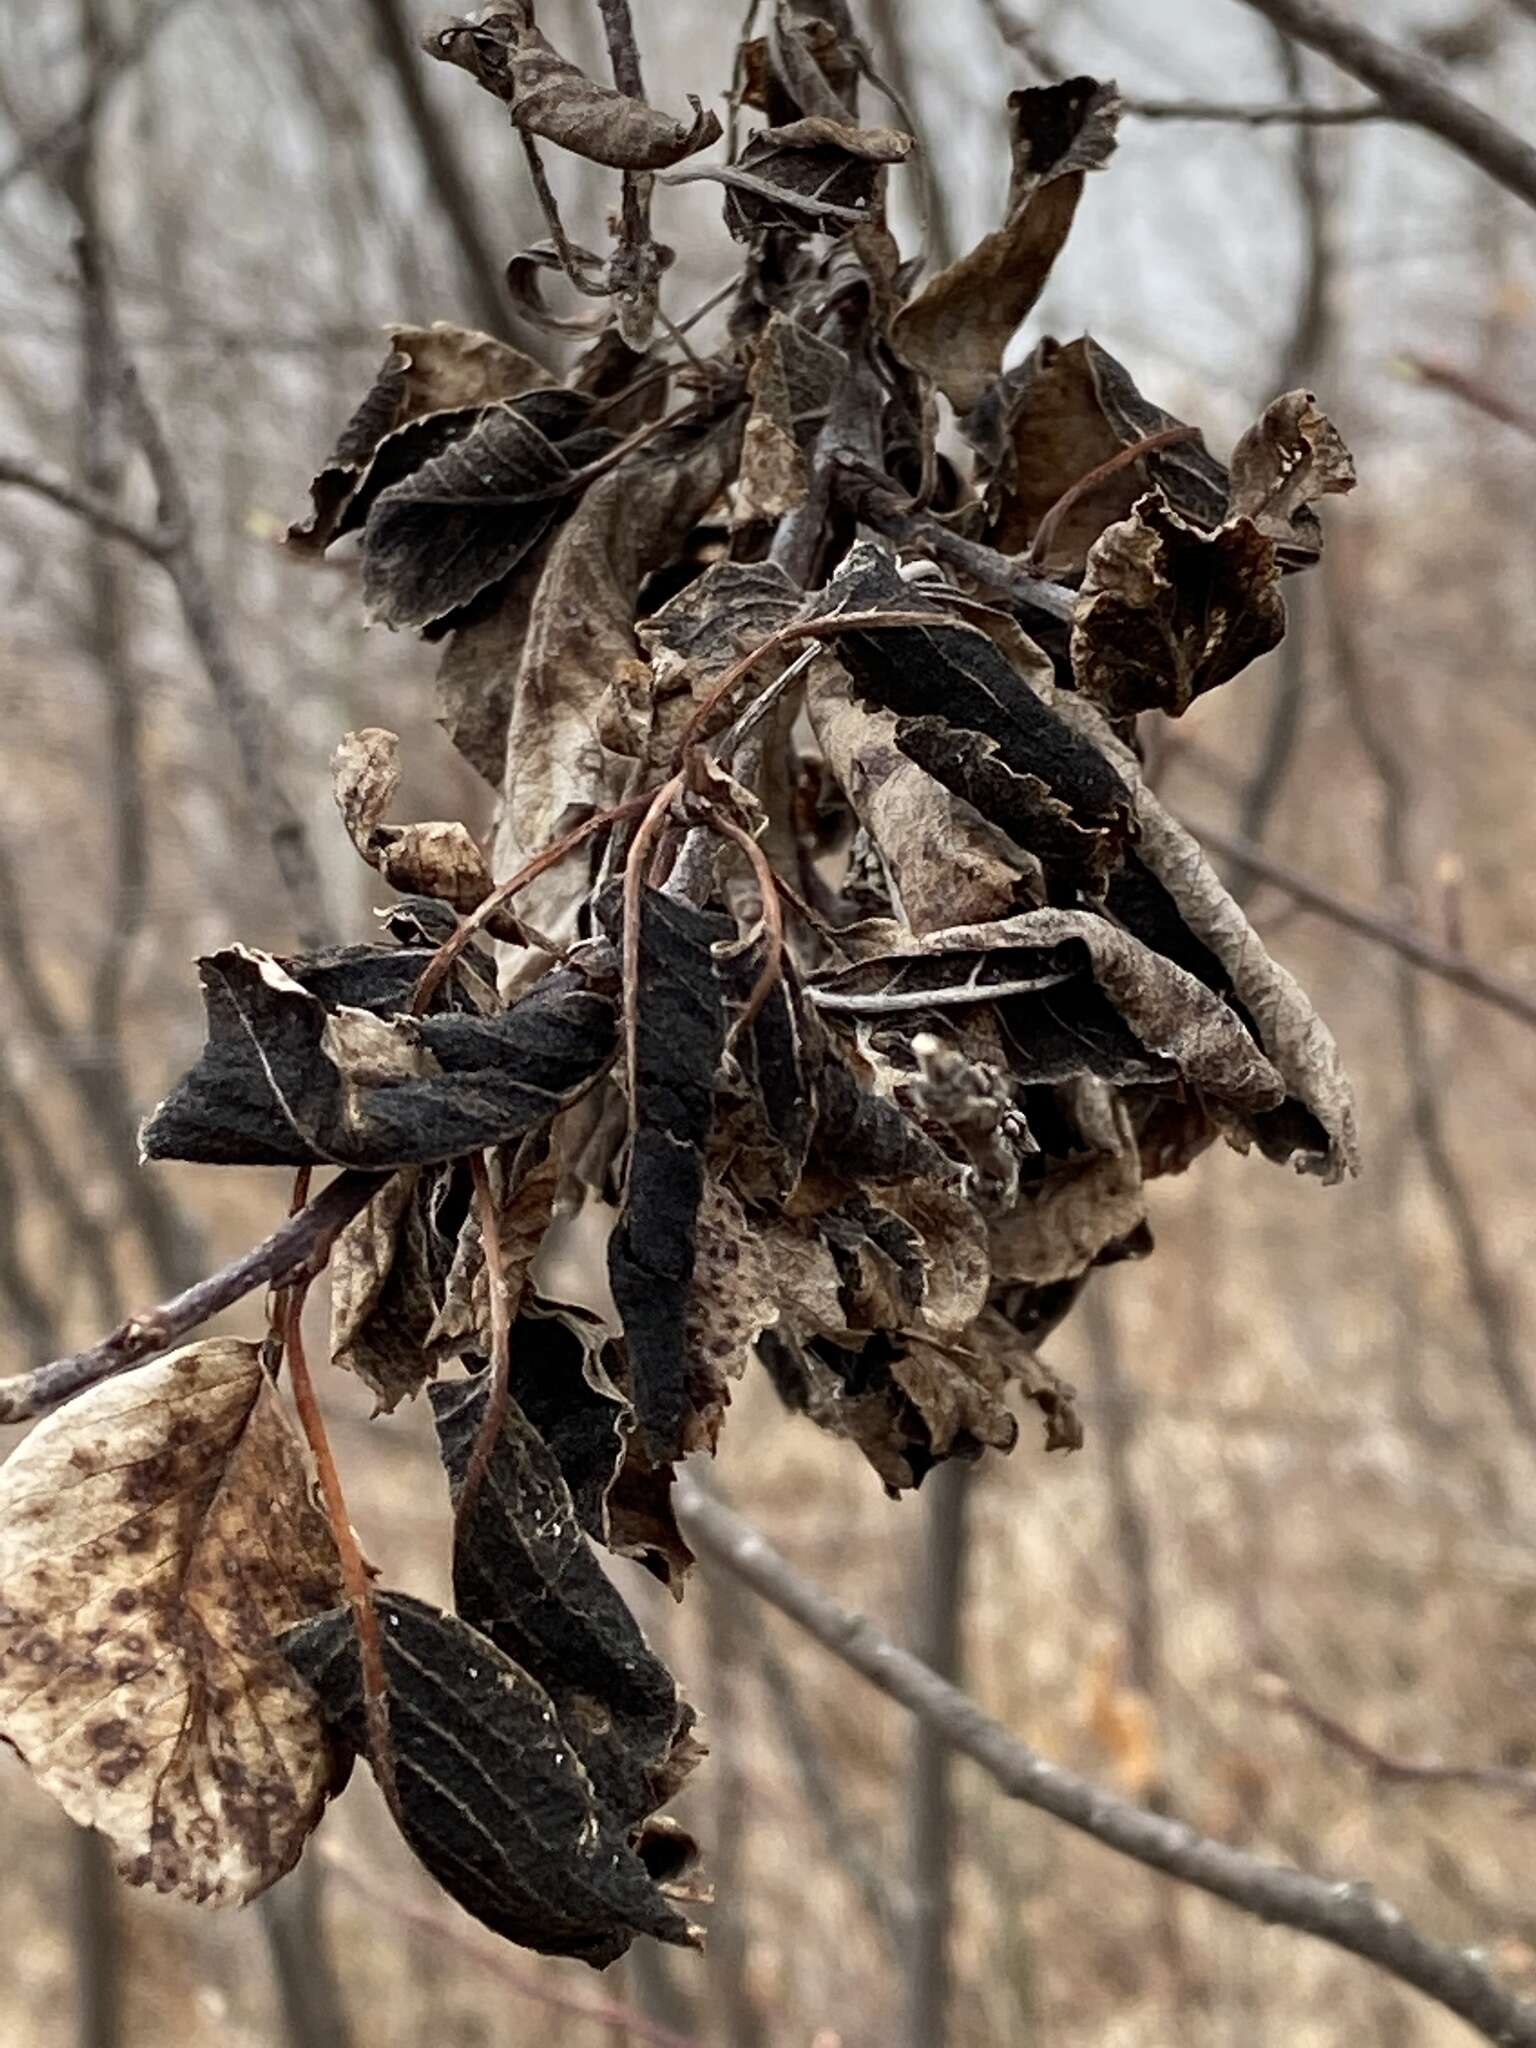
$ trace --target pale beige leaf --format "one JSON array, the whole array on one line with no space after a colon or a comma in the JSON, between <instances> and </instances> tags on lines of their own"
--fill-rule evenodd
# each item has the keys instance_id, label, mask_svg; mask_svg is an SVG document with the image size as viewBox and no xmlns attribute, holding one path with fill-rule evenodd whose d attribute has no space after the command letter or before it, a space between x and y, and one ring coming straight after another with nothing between
<instances>
[{"instance_id":1,"label":"pale beige leaf","mask_svg":"<svg viewBox=\"0 0 1536 2048\"><path fill-rule=\"evenodd\" d=\"M293 1866L332 1786L333 1761L313 1697L272 1645L278 1631L336 1605L342 1596L331 1534L311 1501L304 1461L251 1343L210 1339L99 1385L39 1425L0 1469L0 1730L72 1819L102 1832L128 1880L213 1906L251 1899Z\"/></svg>"}]
</instances>

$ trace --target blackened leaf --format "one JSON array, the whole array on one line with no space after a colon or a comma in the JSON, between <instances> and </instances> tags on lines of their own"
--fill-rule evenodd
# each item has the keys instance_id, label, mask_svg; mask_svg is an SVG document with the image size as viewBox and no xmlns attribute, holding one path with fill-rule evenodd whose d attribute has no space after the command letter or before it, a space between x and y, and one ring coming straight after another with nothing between
<instances>
[{"instance_id":1,"label":"blackened leaf","mask_svg":"<svg viewBox=\"0 0 1536 2048\"><path fill-rule=\"evenodd\" d=\"M613 1004L574 969L558 969L507 1011L488 1017L441 1013L416 1019L402 1014L429 955L357 947L286 963L236 946L199 962L210 1035L198 1063L149 1117L140 1136L145 1156L227 1164L340 1164L382 1170L458 1157L478 1147L517 1140L543 1125L601 1074L613 1056L616 1024Z\"/></svg>"},{"instance_id":2,"label":"blackened leaf","mask_svg":"<svg viewBox=\"0 0 1536 2048\"><path fill-rule=\"evenodd\" d=\"M510 1347L510 1382L521 1409L557 1458L580 1526L597 1542L610 1543L609 1499L622 1465L634 1416L616 1378L621 1366L602 1323L579 1307L534 1296L528 1298L513 1330Z\"/></svg>"},{"instance_id":3,"label":"blackened leaf","mask_svg":"<svg viewBox=\"0 0 1536 2048\"><path fill-rule=\"evenodd\" d=\"M688 124L587 78L576 65L553 48L534 24L529 0L511 0L504 7L427 31L422 44L427 53L460 66L507 105L516 126L598 164L630 171L656 171L710 146L722 133L718 118L690 95L694 118Z\"/></svg>"},{"instance_id":4,"label":"blackened leaf","mask_svg":"<svg viewBox=\"0 0 1536 2048\"><path fill-rule=\"evenodd\" d=\"M474 610L472 618L459 623L446 642L436 677L437 720L455 747L493 788L500 789L506 768L507 738L518 674L543 572L559 530L553 527L494 592Z\"/></svg>"},{"instance_id":5,"label":"blackened leaf","mask_svg":"<svg viewBox=\"0 0 1536 2048\"><path fill-rule=\"evenodd\" d=\"M876 628L839 634L836 648L858 694L895 714L900 749L1010 837L1082 887L1098 890L1119 857L1130 827L1130 792L1099 750L1087 744L1046 705L994 641L903 581L887 553L861 542L828 588L833 611L932 610L934 626Z\"/></svg>"},{"instance_id":6,"label":"blackened leaf","mask_svg":"<svg viewBox=\"0 0 1536 2048\"><path fill-rule=\"evenodd\" d=\"M364 593L370 615L391 626L437 630L507 577L546 534L575 488L579 469L617 441L611 434L576 432L590 404L580 393L553 390L484 409L469 430L373 500L364 532Z\"/></svg>"},{"instance_id":7,"label":"blackened leaf","mask_svg":"<svg viewBox=\"0 0 1536 2048\"><path fill-rule=\"evenodd\" d=\"M1122 364L1086 335L1064 346L1046 337L1022 364L995 381L964 422L987 484L988 541L1008 553L1031 550L1035 565L1049 576L1081 571L1091 545L1111 522L1124 518L1151 484L1181 513L1201 527L1214 527L1228 514L1228 473L1206 450L1200 434L1142 396ZM1114 464L1120 453L1149 438L1182 430L1184 438L1141 455L1132 463ZM1097 482L1086 481L1105 464L1115 465Z\"/></svg>"},{"instance_id":8,"label":"blackened leaf","mask_svg":"<svg viewBox=\"0 0 1536 2048\"><path fill-rule=\"evenodd\" d=\"M850 366L844 353L800 323L774 311L759 339L748 380L753 402L746 425L734 518L738 524L779 518L804 500L808 486L808 456Z\"/></svg>"},{"instance_id":9,"label":"blackened leaf","mask_svg":"<svg viewBox=\"0 0 1536 2048\"><path fill-rule=\"evenodd\" d=\"M686 1330L699 1208L705 1188L704 1150L711 1126L713 1091L726 1033L725 1003L711 947L735 932L729 922L646 888L641 898L632 1135L621 1215L609 1243L609 1279L624 1328L632 1374L632 1394L642 1441L653 1462L667 1462L682 1452L688 1421Z\"/></svg>"},{"instance_id":10,"label":"blackened leaf","mask_svg":"<svg viewBox=\"0 0 1536 2048\"><path fill-rule=\"evenodd\" d=\"M1168 1063L1190 1086L1246 1112L1275 1107L1284 1096L1283 1083L1235 1011L1201 981L1093 912L1045 908L988 924L932 932L907 951L879 956L811 978L808 999L827 1010L890 1016L932 1013L989 1000L1008 1003L1013 1037L1025 1038L1019 1015L1026 1005L1069 1021L1086 986L1097 988L1152 1059Z\"/></svg>"},{"instance_id":11,"label":"blackened leaf","mask_svg":"<svg viewBox=\"0 0 1536 2048\"><path fill-rule=\"evenodd\" d=\"M548 1691L563 1730L585 1766L608 1823L626 1831L656 1808L669 1791L671 1760L693 1721L664 1665L654 1656L620 1595L592 1555L559 1461L513 1397L466 1521L461 1517L455 1532L454 1584L457 1612ZM435 1386L430 1397L456 1508L485 1415L487 1375Z\"/></svg>"},{"instance_id":12,"label":"blackened leaf","mask_svg":"<svg viewBox=\"0 0 1536 2048\"><path fill-rule=\"evenodd\" d=\"M604 1966L621 1956L639 1932L682 1945L698 1946L696 1931L664 1900L618 1830L606 1824L593 1787L544 1689L473 1627L402 1593L374 1594L382 1637L400 1825L411 1848L443 1888L485 1926L524 1947ZM360 1755L368 1751L361 1672L351 1613L340 1608L290 1631L280 1643L293 1668L316 1692L328 1725Z\"/></svg>"},{"instance_id":13,"label":"blackened leaf","mask_svg":"<svg viewBox=\"0 0 1536 2048\"><path fill-rule=\"evenodd\" d=\"M1359 1170L1359 1146L1353 1094L1332 1035L1295 979L1270 956L1238 904L1229 896L1194 837L1172 818L1142 781L1138 762L1092 705L1065 692L1059 701L1063 715L1104 750L1134 787L1140 859L1172 901L1197 947L1220 963L1240 1013L1251 1019L1260 1045L1285 1085L1288 1100L1277 1109L1243 1120L1224 1119L1225 1134L1239 1147L1255 1140L1266 1156L1332 1182Z\"/></svg>"},{"instance_id":14,"label":"blackened leaf","mask_svg":"<svg viewBox=\"0 0 1536 2048\"><path fill-rule=\"evenodd\" d=\"M934 279L898 313L892 327L892 344L904 360L931 378L959 412L966 412L979 400L999 370L1007 343L1037 300L1071 226L1087 171L1102 168L1113 151L1120 104L1115 87L1083 77L1011 94L1013 170L1006 223Z\"/></svg>"},{"instance_id":15,"label":"blackened leaf","mask_svg":"<svg viewBox=\"0 0 1536 2048\"><path fill-rule=\"evenodd\" d=\"M1115 719L1154 709L1179 717L1198 696L1225 682L1278 643L1284 632L1285 614L1274 545L1247 516L1236 516L1208 534L1188 522L1156 494L1147 494L1127 518L1107 528L1091 548L1072 629L1071 656L1077 687Z\"/></svg>"},{"instance_id":16,"label":"blackened leaf","mask_svg":"<svg viewBox=\"0 0 1536 2048\"><path fill-rule=\"evenodd\" d=\"M390 330L391 348L371 388L341 434L332 456L311 485L312 514L289 529L289 544L320 550L357 524L380 483L374 467L381 469L384 483L393 482L474 422L480 407L552 383L548 372L516 349L488 335L439 321L428 328L397 326ZM397 439L408 426L416 433Z\"/></svg>"},{"instance_id":17,"label":"blackened leaf","mask_svg":"<svg viewBox=\"0 0 1536 2048\"><path fill-rule=\"evenodd\" d=\"M588 487L576 512L552 544L521 648L507 737L503 802L495 855L496 873L509 875L595 809L611 806L626 794L648 742L653 714L653 682L636 644L634 617L641 586L649 572L666 565L724 489L740 457L741 411L737 408L720 419L671 429ZM579 853L529 885L518 904L534 929L561 942L573 938L591 886L591 870ZM546 956L530 955L524 972L542 972Z\"/></svg>"},{"instance_id":18,"label":"blackened leaf","mask_svg":"<svg viewBox=\"0 0 1536 2048\"><path fill-rule=\"evenodd\" d=\"M496 1233L509 1320L515 1322L531 1282L530 1274L550 1221L559 1175L559 1164L542 1132L522 1146L495 1148L488 1156L487 1179L496 1214ZM451 1258L438 1290L439 1306L425 1340L435 1357L489 1356L492 1342L490 1290L478 1203L465 1202L458 1211L461 1219Z\"/></svg>"},{"instance_id":19,"label":"blackened leaf","mask_svg":"<svg viewBox=\"0 0 1536 2048\"><path fill-rule=\"evenodd\" d=\"M1275 399L1234 448L1231 461L1231 514L1250 518L1262 534L1274 541L1282 561L1298 567L1316 559L1322 548L1322 528L1310 505L1325 495L1351 492L1357 480L1352 458L1339 433L1308 392L1298 389Z\"/></svg>"},{"instance_id":20,"label":"blackened leaf","mask_svg":"<svg viewBox=\"0 0 1536 2048\"><path fill-rule=\"evenodd\" d=\"M214 1907L251 1899L293 1866L334 1784L335 1762L312 1697L277 1653L276 1634L340 1598L339 1571L329 1528L311 1501L303 1452L265 1375L259 1347L230 1338L193 1344L91 1389L37 1427L0 1469L0 1733L75 1821L101 1830L128 1880Z\"/></svg>"},{"instance_id":21,"label":"blackened leaf","mask_svg":"<svg viewBox=\"0 0 1536 2048\"><path fill-rule=\"evenodd\" d=\"M778 1208L792 1197L804 1170L814 1135L819 1106L815 1058L796 980L787 964L744 1035L738 1037L717 1089L713 1151L721 1173L745 1200ZM719 964L732 997L743 1002L749 997L762 963L760 948L730 956Z\"/></svg>"},{"instance_id":22,"label":"blackened leaf","mask_svg":"<svg viewBox=\"0 0 1536 2048\"><path fill-rule=\"evenodd\" d=\"M711 1177L705 1183L695 1223L695 1262L689 1285L684 1332L687 1384L687 1417L683 1439L684 1451L714 1450L729 1403L731 1381L741 1376L762 1332L776 1321L780 1310L772 1264L757 1228L732 1193Z\"/></svg>"},{"instance_id":23,"label":"blackened leaf","mask_svg":"<svg viewBox=\"0 0 1536 2048\"><path fill-rule=\"evenodd\" d=\"M707 174L726 184L725 220L734 239L745 241L766 230L778 229L800 234L834 234L858 227L877 217L876 197L884 167L904 160L912 149L912 138L892 129L860 129L823 116L812 116L752 134L734 167L716 167Z\"/></svg>"}]
</instances>

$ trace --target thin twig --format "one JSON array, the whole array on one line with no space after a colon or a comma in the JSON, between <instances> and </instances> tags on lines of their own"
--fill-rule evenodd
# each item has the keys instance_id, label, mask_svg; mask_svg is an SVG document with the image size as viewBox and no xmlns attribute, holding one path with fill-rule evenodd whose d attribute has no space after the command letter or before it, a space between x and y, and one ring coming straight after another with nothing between
<instances>
[{"instance_id":1,"label":"thin twig","mask_svg":"<svg viewBox=\"0 0 1536 2048\"><path fill-rule=\"evenodd\" d=\"M150 1310L131 1317L96 1345L0 1383L0 1426L40 1417L85 1389L167 1349L218 1314L260 1288L280 1285L323 1264L337 1235L382 1187L387 1176L350 1171L339 1174L298 1214L285 1220L270 1236L223 1267Z\"/></svg>"},{"instance_id":2,"label":"thin twig","mask_svg":"<svg viewBox=\"0 0 1536 2048\"><path fill-rule=\"evenodd\" d=\"M1273 103L1228 103L1199 100L1162 100L1129 98L1122 103L1125 114L1151 120L1230 123L1251 126L1294 125L1308 127L1346 125L1404 119L1393 108L1380 99L1342 105L1321 104L1307 100Z\"/></svg>"},{"instance_id":3,"label":"thin twig","mask_svg":"<svg viewBox=\"0 0 1536 2048\"><path fill-rule=\"evenodd\" d=\"M1530 1026L1536 1026L1536 993L1468 960L1416 930L1367 907L1353 903L1238 836L1186 819L1186 828L1211 851L1273 884L1304 908L1393 951L1420 968Z\"/></svg>"},{"instance_id":4,"label":"thin twig","mask_svg":"<svg viewBox=\"0 0 1536 2048\"><path fill-rule=\"evenodd\" d=\"M1517 1997L1494 1977L1476 1954L1437 1943L1422 1934L1368 1885L1334 1882L1263 1859L1200 1834L1194 1828L1135 1804L1042 1757L863 1617L843 1607L792 1568L751 1525L702 1490L686 1469L679 1473L673 1496L689 1541L704 1559L731 1573L887 1696L940 1729L952 1746L980 1766L1004 1793L1071 1825L1123 1856L1182 1880L1266 1923L1286 1925L1354 1954L1417 1989L1505 2048L1536 2048L1536 2005Z\"/></svg>"},{"instance_id":5,"label":"thin twig","mask_svg":"<svg viewBox=\"0 0 1536 2048\"><path fill-rule=\"evenodd\" d=\"M776 876L764 850L754 837L737 823L713 808L708 816L710 825L739 846L751 864L759 890L761 919L766 941L764 962L746 1004L732 1027L731 1042L747 1032L781 976L784 945L784 927Z\"/></svg>"},{"instance_id":6,"label":"thin twig","mask_svg":"<svg viewBox=\"0 0 1536 2048\"><path fill-rule=\"evenodd\" d=\"M125 543L152 561L163 566L173 537L162 528L149 528L122 513L114 500L77 484L50 464L23 460L14 456L0 456L0 484L25 489L72 513L113 538Z\"/></svg>"},{"instance_id":7,"label":"thin twig","mask_svg":"<svg viewBox=\"0 0 1536 2048\"><path fill-rule=\"evenodd\" d=\"M1528 439L1536 440L1536 415L1475 377L1442 360L1409 353L1400 359L1403 368L1418 382L1446 391L1487 416L1514 429Z\"/></svg>"},{"instance_id":8,"label":"thin twig","mask_svg":"<svg viewBox=\"0 0 1536 2048\"><path fill-rule=\"evenodd\" d=\"M375 1775L392 1813L400 1816L382 1642L368 1569L354 1530L307 1362L302 1333L302 1311L312 1271L304 1273L285 1293L283 1312L283 1346L295 1408L313 1459L322 1502L337 1550L341 1574L357 1640L369 1754Z\"/></svg>"},{"instance_id":9,"label":"thin twig","mask_svg":"<svg viewBox=\"0 0 1536 2048\"><path fill-rule=\"evenodd\" d=\"M1261 1672L1257 1680L1258 1696L1266 1703L1286 1711L1366 1768L1374 1778L1388 1783L1455 1784L1520 1795L1527 1806L1536 1801L1536 1770L1501 1765L1456 1763L1436 1757L1407 1758L1386 1752L1300 1693L1290 1681L1273 1672Z\"/></svg>"},{"instance_id":10,"label":"thin twig","mask_svg":"<svg viewBox=\"0 0 1536 2048\"><path fill-rule=\"evenodd\" d=\"M1536 206L1536 148L1445 83L1438 67L1426 58L1404 50L1317 0L1242 0L1246 4L1296 40L1317 51L1375 92L1396 119L1432 132L1528 205Z\"/></svg>"}]
</instances>

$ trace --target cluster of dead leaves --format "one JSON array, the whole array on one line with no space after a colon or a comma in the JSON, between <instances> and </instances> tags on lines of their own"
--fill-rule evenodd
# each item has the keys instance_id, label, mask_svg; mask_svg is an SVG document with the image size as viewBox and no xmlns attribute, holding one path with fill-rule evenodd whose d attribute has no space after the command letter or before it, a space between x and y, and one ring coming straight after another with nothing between
<instances>
[{"instance_id":1,"label":"cluster of dead leaves","mask_svg":"<svg viewBox=\"0 0 1536 2048\"><path fill-rule=\"evenodd\" d=\"M1317 558L1317 499L1354 481L1344 445L1305 392L1278 398L1223 465L1089 337L1003 361L1115 139L1115 88L1087 78L1012 95L1013 174L1002 224L926 285L885 226L884 183L913 143L858 114L869 65L841 0L778 0L768 33L738 53L740 101L763 118L733 159L672 174L716 178L743 259L724 342L708 361L647 340L665 254L649 235L652 182L719 139L712 113L677 119L582 75L514 4L428 42L497 96L520 131L623 172L613 263L553 240L513 265L514 283L556 268L615 312L563 381L504 343L452 327L404 328L320 475L295 547L358 546L370 616L441 643L440 719L500 803L490 850L458 822L400 822L394 736L349 734L334 763L345 830L397 899L376 942L286 959L232 945L202 961L207 1046L144 1129L149 1157L370 1170L380 1187L332 1255L332 1356L390 1407L429 1389L455 1521L454 1613L377 1590L396 1819L429 1870L486 1924L539 1949L607 1962L638 1933L695 1940L674 1901L689 1845L656 1815L696 1758L689 1711L597 1561L601 1549L637 1559L680 1594L690 1560L667 1503L677 1460L715 1446L737 1377L759 1359L791 1408L854 1445L892 1491L915 1487L938 1461L1013 1447L1020 1397L1040 1410L1048 1449L1082 1441L1071 1397L1037 1353L1095 1266L1150 1250L1147 1186L1220 1139L1333 1180L1355 1167L1354 1111L1331 1036L1141 774L1136 718L1181 715L1280 638L1283 576ZM352 1755L372 1755L366 1666L336 1556L259 1350L201 1344L94 1391L35 1432L0 1480L0 1724L67 1810L110 1834L130 1876L207 1900L248 1897L287 1868ZM545 1264L574 1210L609 1213L607 1280L580 1302L548 1299ZM963 476L935 445L941 394L972 457Z\"/></svg>"}]
</instances>

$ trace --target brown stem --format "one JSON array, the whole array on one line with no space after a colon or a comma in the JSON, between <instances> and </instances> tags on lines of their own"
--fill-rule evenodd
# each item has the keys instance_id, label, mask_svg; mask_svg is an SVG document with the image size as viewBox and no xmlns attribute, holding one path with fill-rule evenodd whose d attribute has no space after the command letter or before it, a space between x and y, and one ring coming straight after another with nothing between
<instances>
[{"instance_id":1,"label":"brown stem","mask_svg":"<svg viewBox=\"0 0 1536 2048\"><path fill-rule=\"evenodd\" d=\"M284 1349L295 1408L314 1461L323 1505L337 1549L342 1579L357 1636L369 1751L376 1777L393 1814L400 1814L382 1642L367 1566L352 1524L307 1361L302 1334L302 1312L310 1278L306 1276L287 1291L283 1306Z\"/></svg>"},{"instance_id":2,"label":"brown stem","mask_svg":"<svg viewBox=\"0 0 1536 2048\"><path fill-rule=\"evenodd\" d=\"M1058 526L1066 514L1087 493L1106 480L1150 453L1197 437L1197 429L1183 424L1177 424L1150 434L1120 449L1080 477L1067 488L1043 516L1022 566L1029 571L1038 570Z\"/></svg>"},{"instance_id":3,"label":"brown stem","mask_svg":"<svg viewBox=\"0 0 1536 2048\"><path fill-rule=\"evenodd\" d=\"M127 1369L168 1348L219 1313L263 1286L276 1286L323 1264L336 1237L385 1183L388 1176L348 1171L338 1174L305 1209L288 1219L270 1236L215 1273L200 1280L152 1309L131 1317L96 1345L0 1383L0 1427L46 1414L86 1388Z\"/></svg>"},{"instance_id":4,"label":"brown stem","mask_svg":"<svg viewBox=\"0 0 1536 2048\"><path fill-rule=\"evenodd\" d=\"M1384 1782L1457 1784L1520 1795L1528 1809L1536 1804L1536 1771L1519 1767L1448 1762L1437 1757L1406 1758L1386 1752L1304 1696L1287 1680L1272 1671L1258 1674L1258 1695L1267 1703L1284 1710L1366 1768L1372 1776Z\"/></svg>"},{"instance_id":5,"label":"brown stem","mask_svg":"<svg viewBox=\"0 0 1536 2048\"><path fill-rule=\"evenodd\" d=\"M1287 1925L1362 1958L1427 1995L1503 2048L1536 2048L1536 2007L1500 1983L1476 1953L1432 1941L1368 1885L1342 1884L1273 1862L1208 1837L1186 1824L1152 1812L1048 1760L981 1711L969 1697L793 1569L752 1526L702 1490L685 1468L678 1475L674 1496L688 1540L704 1560L730 1572L876 1688L938 1729L953 1748L975 1761L1006 1795L1054 1816L1120 1854L1203 1890L1264 1923Z\"/></svg>"},{"instance_id":6,"label":"brown stem","mask_svg":"<svg viewBox=\"0 0 1536 2048\"><path fill-rule=\"evenodd\" d=\"M733 1028L732 1038L746 1032L781 976L784 945L784 927L778 880L762 848L752 835L732 820L712 811L709 820L712 826L739 846L752 866L759 890L762 920L766 941L765 959L747 1002Z\"/></svg>"}]
</instances>

